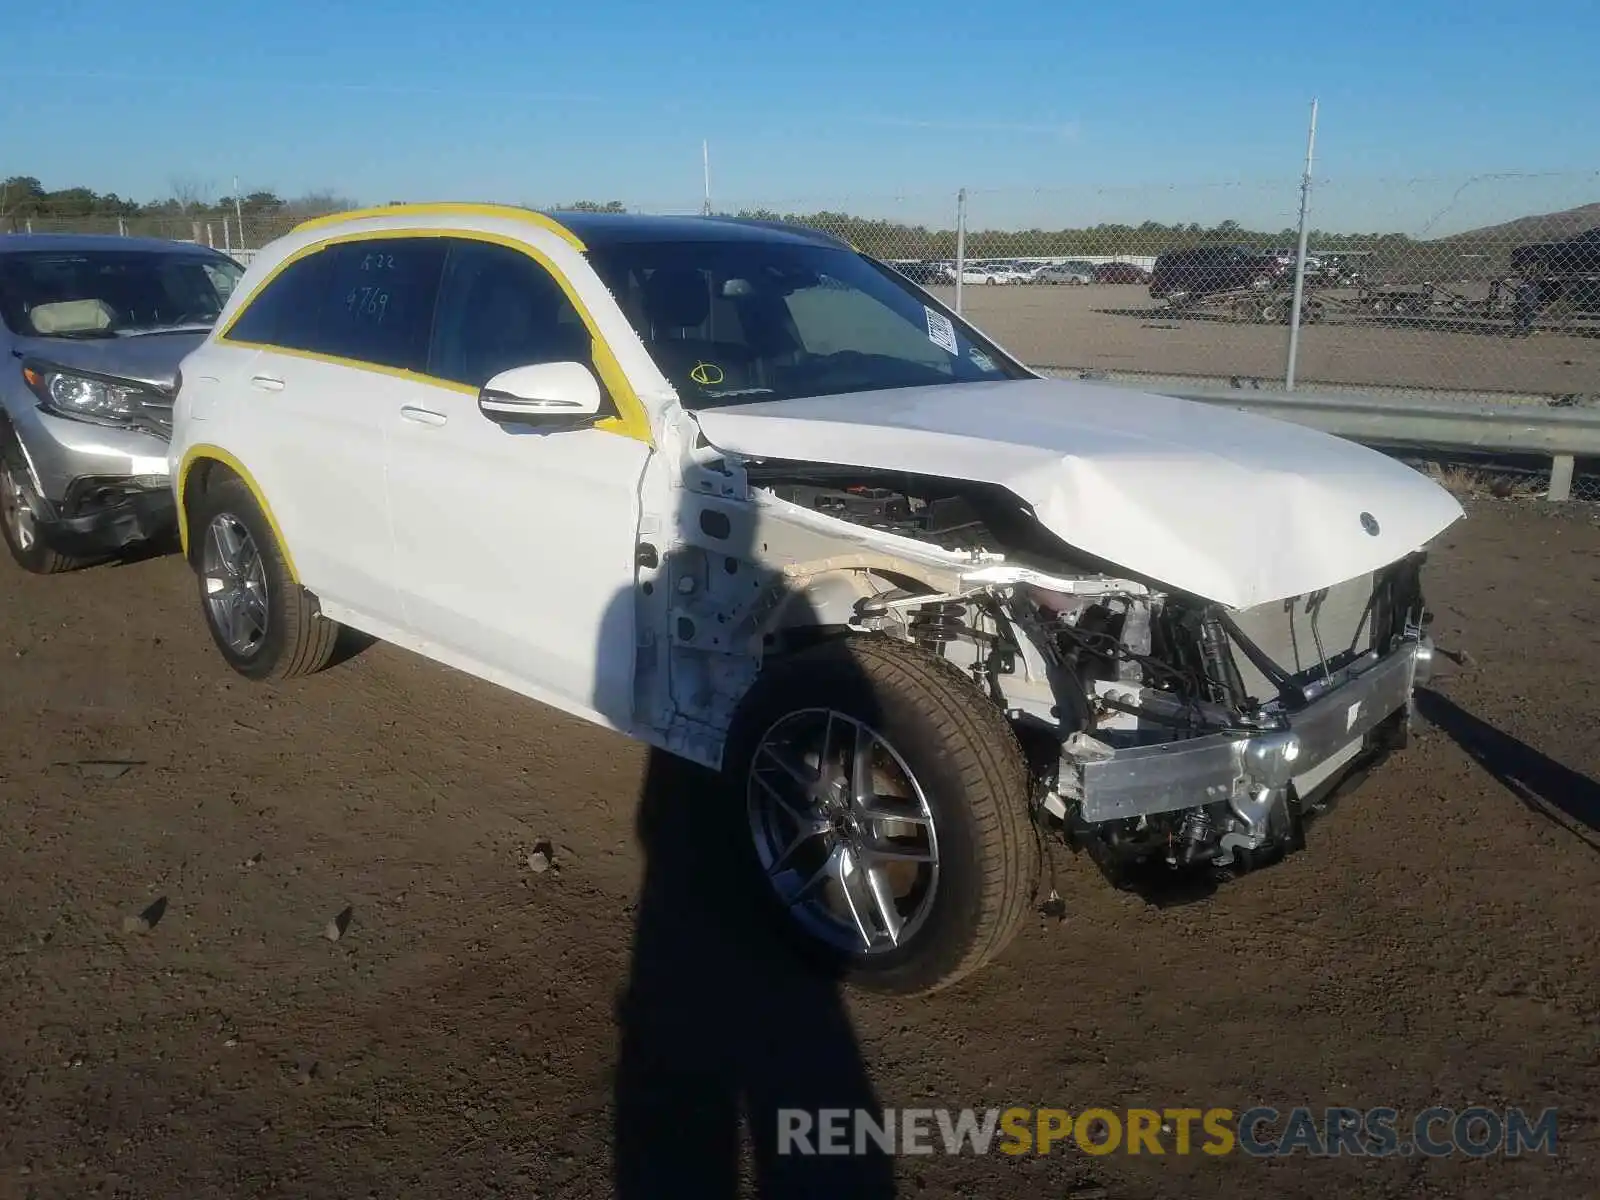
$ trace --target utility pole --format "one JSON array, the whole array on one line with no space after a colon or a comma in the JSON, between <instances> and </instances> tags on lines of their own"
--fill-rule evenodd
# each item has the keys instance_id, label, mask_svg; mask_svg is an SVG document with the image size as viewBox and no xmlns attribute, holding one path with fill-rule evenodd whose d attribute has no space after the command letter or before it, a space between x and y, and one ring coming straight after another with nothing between
<instances>
[{"instance_id":1,"label":"utility pole","mask_svg":"<svg viewBox=\"0 0 1600 1200\"><path fill-rule=\"evenodd\" d=\"M1308 235L1308 213L1312 182L1312 174L1319 101L1312 99L1304 173L1302 177L1294 287L1290 316L1290 332L1285 375L1285 390L1292 392L1295 387L1300 328L1303 305L1304 281Z\"/></svg>"},{"instance_id":2,"label":"utility pole","mask_svg":"<svg viewBox=\"0 0 1600 1200\"><path fill-rule=\"evenodd\" d=\"M711 183L708 140L702 139L702 150L704 186L704 198L702 210L703 215L711 215L712 211L711 190Z\"/></svg>"},{"instance_id":3,"label":"utility pole","mask_svg":"<svg viewBox=\"0 0 1600 1200\"><path fill-rule=\"evenodd\" d=\"M958 190L956 224L955 293L954 308L958 315L962 313L963 289L963 277L965 273L965 247L967 190L963 187Z\"/></svg>"}]
</instances>

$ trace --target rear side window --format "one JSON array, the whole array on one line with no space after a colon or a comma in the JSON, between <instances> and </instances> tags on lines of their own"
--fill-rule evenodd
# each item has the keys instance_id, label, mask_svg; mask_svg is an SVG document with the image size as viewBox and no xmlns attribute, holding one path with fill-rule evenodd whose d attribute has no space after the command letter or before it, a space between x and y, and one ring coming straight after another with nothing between
<instances>
[{"instance_id":1,"label":"rear side window","mask_svg":"<svg viewBox=\"0 0 1600 1200\"><path fill-rule=\"evenodd\" d=\"M367 240L337 244L291 264L250 302L228 333L230 339L331 355L365 363L420 372L426 368L429 336L445 255L444 239L428 237Z\"/></svg>"},{"instance_id":2,"label":"rear side window","mask_svg":"<svg viewBox=\"0 0 1600 1200\"><path fill-rule=\"evenodd\" d=\"M363 362L421 372L426 369L429 337L447 245L443 238L425 237L357 241L338 245L329 252L330 264L316 350Z\"/></svg>"}]
</instances>

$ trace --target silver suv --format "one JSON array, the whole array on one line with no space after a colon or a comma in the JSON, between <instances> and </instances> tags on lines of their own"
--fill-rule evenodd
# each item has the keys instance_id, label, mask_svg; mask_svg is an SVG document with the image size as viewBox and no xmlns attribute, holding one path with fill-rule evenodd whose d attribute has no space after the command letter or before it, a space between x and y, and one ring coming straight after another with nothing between
<instances>
[{"instance_id":1,"label":"silver suv","mask_svg":"<svg viewBox=\"0 0 1600 1200\"><path fill-rule=\"evenodd\" d=\"M179 362L204 339L243 271L231 258L203 246L161 240L81 235L8 235L0 238L0 352L0 398L0 532L13 559L27 571L51 574L167 536L176 528L166 458Z\"/></svg>"}]
</instances>

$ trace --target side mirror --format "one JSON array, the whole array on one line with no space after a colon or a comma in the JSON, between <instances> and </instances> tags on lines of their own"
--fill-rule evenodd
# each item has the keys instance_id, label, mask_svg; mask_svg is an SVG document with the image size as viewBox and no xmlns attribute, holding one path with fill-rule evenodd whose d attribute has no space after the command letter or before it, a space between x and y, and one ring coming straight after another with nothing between
<instances>
[{"instance_id":1,"label":"side mirror","mask_svg":"<svg viewBox=\"0 0 1600 1200\"><path fill-rule=\"evenodd\" d=\"M602 398L601 388L589 367L577 362L557 362L516 367L497 374L484 385L479 394L479 409L486 417L499 423L544 425L589 424L600 413Z\"/></svg>"}]
</instances>

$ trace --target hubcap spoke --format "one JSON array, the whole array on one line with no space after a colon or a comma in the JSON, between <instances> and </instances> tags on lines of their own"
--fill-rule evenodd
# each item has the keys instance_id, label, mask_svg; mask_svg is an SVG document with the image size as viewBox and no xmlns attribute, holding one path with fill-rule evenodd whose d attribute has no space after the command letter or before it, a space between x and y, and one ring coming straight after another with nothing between
<instances>
[{"instance_id":1,"label":"hubcap spoke","mask_svg":"<svg viewBox=\"0 0 1600 1200\"><path fill-rule=\"evenodd\" d=\"M212 529L215 535L222 567L231 576L237 578L244 574L241 570L242 544L241 532L232 521L218 521L213 524Z\"/></svg>"},{"instance_id":2,"label":"hubcap spoke","mask_svg":"<svg viewBox=\"0 0 1600 1200\"><path fill-rule=\"evenodd\" d=\"M902 923L892 885L883 871L868 865L863 873L883 935L891 945L898 945Z\"/></svg>"},{"instance_id":3,"label":"hubcap spoke","mask_svg":"<svg viewBox=\"0 0 1600 1200\"><path fill-rule=\"evenodd\" d=\"M881 821L892 821L921 826L931 825L931 818L924 812L918 811L900 799L892 797L870 796L856 806L856 812L861 819L874 822Z\"/></svg>"},{"instance_id":4,"label":"hubcap spoke","mask_svg":"<svg viewBox=\"0 0 1600 1200\"><path fill-rule=\"evenodd\" d=\"M827 835L831 830L831 824L824 820L813 820L806 822L802 822L799 831L777 857L767 873L773 877L787 868L796 851L812 840Z\"/></svg>"},{"instance_id":5,"label":"hubcap spoke","mask_svg":"<svg viewBox=\"0 0 1600 1200\"><path fill-rule=\"evenodd\" d=\"M810 789L816 782L819 775L807 771L792 761L788 755L781 754L769 743L763 743L760 753L768 761L779 767L797 784L804 789Z\"/></svg>"},{"instance_id":6,"label":"hubcap spoke","mask_svg":"<svg viewBox=\"0 0 1600 1200\"><path fill-rule=\"evenodd\" d=\"M788 904L792 907L806 901L816 894L830 878L838 878L842 867L844 849L842 845L836 845L824 861L787 899Z\"/></svg>"},{"instance_id":7,"label":"hubcap spoke","mask_svg":"<svg viewBox=\"0 0 1600 1200\"><path fill-rule=\"evenodd\" d=\"M852 853L845 849L841 854L839 881L841 890L852 921L863 948L870 949L878 937L874 914L877 905L865 871Z\"/></svg>"},{"instance_id":8,"label":"hubcap spoke","mask_svg":"<svg viewBox=\"0 0 1600 1200\"><path fill-rule=\"evenodd\" d=\"M793 821L800 824L810 821L813 816L808 802L802 801L797 803L795 798L776 786L763 774L757 771L752 773L752 780L777 802Z\"/></svg>"},{"instance_id":9,"label":"hubcap spoke","mask_svg":"<svg viewBox=\"0 0 1600 1200\"><path fill-rule=\"evenodd\" d=\"M231 646L238 641L237 624L237 609L232 591L224 591L218 598L218 602L214 602L213 609L221 626L224 638Z\"/></svg>"},{"instance_id":10,"label":"hubcap spoke","mask_svg":"<svg viewBox=\"0 0 1600 1200\"><path fill-rule=\"evenodd\" d=\"M871 798L873 791L873 751L876 739L863 727L856 726L850 761L850 794L852 804L859 812L863 804Z\"/></svg>"},{"instance_id":11,"label":"hubcap spoke","mask_svg":"<svg viewBox=\"0 0 1600 1200\"><path fill-rule=\"evenodd\" d=\"M914 863L932 863L937 860L931 849L912 844L905 844L875 839L869 836L862 841L860 855L870 864L897 862Z\"/></svg>"}]
</instances>

